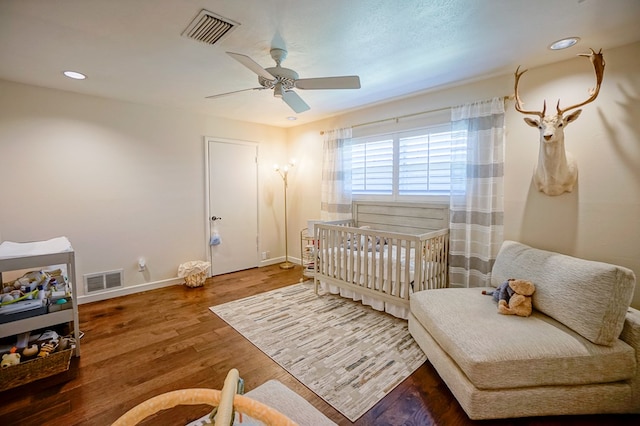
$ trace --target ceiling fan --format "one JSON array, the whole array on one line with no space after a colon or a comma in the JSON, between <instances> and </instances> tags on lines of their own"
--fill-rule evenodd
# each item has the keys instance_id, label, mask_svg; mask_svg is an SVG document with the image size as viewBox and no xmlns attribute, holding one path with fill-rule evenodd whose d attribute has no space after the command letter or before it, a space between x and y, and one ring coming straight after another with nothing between
<instances>
[{"instance_id":1,"label":"ceiling fan","mask_svg":"<svg viewBox=\"0 0 640 426\"><path fill-rule=\"evenodd\" d=\"M277 66L265 69L248 56L239 53L225 52L230 56L258 75L258 82L261 86L252 88L208 96L209 99L246 91L255 90L273 89L275 97L279 97L292 109L298 114L311 109L298 94L291 89L313 90L336 89L360 89L360 80L358 76L345 76L299 79L298 73L293 70L282 67L281 62L287 57L287 50L274 48L269 51Z\"/></svg>"}]
</instances>

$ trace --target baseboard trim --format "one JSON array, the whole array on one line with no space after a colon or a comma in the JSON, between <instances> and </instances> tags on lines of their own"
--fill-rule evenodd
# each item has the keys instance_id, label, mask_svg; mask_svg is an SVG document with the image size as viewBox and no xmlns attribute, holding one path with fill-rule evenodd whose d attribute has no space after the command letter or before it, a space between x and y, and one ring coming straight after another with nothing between
<instances>
[{"instance_id":1,"label":"baseboard trim","mask_svg":"<svg viewBox=\"0 0 640 426\"><path fill-rule=\"evenodd\" d=\"M176 277L164 280L124 287L89 295L83 295L78 297L78 303L79 305L133 294L146 291L157 289L174 285L180 285L184 283L184 279ZM258 267L262 267L282 263L285 261L285 256L261 261ZM290 256L289 261L293 263L299 264L300 260Z\"/></svg>"},{"instance_id":2,"label":"baseboard trim","mask_svg":"<svg viewBox=\"0 0 640 426\"><path fill-rule=\"evenodd\" d=\"M259 267L262 267L276 264L283 263L285 262L285 258L284 256L280 256L280 257L273 258L265 260L260 261ZM293 257L289 256L289 262L296 264L301 264L300 259Z\"/></svg>"},{"instance_id":3,"label":"baseboard trim","mask_svg":"<svg viewBox=\"0 0 640 426\"><path fill-rule=\"evenodd\" d=\"M89 295L83 295L78 297L78 305L119 297L146 291L185 283L184 279L176 277L164 280L141 284L129 286Z\"/></svg>"}]
</instances>

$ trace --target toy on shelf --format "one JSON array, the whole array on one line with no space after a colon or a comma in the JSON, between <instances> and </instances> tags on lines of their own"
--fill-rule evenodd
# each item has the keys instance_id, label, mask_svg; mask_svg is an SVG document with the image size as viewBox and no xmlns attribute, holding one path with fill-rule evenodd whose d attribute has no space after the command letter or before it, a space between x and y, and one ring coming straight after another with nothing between
<instances>
[{"instance_id":1,"label":"toy on shelf","mask_svg":"<svg viewBox=\"0 0 640 426\"><path fill-rule=\"evenodd\" d=\"M36 343L24 348L22 352L22 356L26 358L32 358L36 356L38 354L39 350L39 345Z\"/></svg>"},{"instance_id":2,"label":"toy on shelf","mask_svg":"<svg viewBox=\"0 0 640 426\"><path fill-rule=\"evenodd\" d=\"M15 365L19 365L21 357L19 353L15 352L10 352L12 353L4 354L2 357L1 368L8 368Z\"/></svg>"}]
</instances>

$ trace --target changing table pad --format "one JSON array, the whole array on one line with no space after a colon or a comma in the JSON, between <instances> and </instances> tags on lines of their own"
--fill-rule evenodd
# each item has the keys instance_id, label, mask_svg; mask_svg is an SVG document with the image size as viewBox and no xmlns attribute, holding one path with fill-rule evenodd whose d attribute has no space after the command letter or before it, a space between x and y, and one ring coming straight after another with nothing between
<instances>
[{"instance_id":1,"label":"changing table pad","mask_svg":"<svg viewBox=\"0 0 640 426\"><path fill-rule=\"evenodd\" d=\"M67 252L73 251L70 241L65 236L42 241L20 243L8 241L0 242L0 259L5 259L17 257L22 257Z\"/></svg>"}]
</instances>

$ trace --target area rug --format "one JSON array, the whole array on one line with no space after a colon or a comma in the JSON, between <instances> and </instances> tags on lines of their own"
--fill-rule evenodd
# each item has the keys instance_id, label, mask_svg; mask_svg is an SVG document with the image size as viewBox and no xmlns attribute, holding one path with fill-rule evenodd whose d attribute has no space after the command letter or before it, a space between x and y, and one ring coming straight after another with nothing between
<instances>
[{"instance_id":1,"label":"area rug","mask_svg":"<svg viewBox=\"0 0 640 426\"><path fill-rule=\"evenodd\" d=\"M372 309L352 300L329 294L318 296L314 293L312 283L305 282L216 306L210 309L301 382L351 421L355 421L424 363L427 358L410 335L405 321Z\"/></svg>"}]
</instances>

